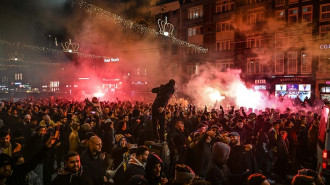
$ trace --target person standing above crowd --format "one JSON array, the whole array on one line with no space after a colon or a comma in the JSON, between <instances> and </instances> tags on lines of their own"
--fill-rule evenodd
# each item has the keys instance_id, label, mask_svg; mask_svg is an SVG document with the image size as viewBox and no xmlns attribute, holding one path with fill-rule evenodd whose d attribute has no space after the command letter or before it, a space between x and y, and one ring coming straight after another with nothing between
<instances>
[{"instance_id":1,"label":"person standing above crowd","mask_svg":"<svg viewBox=\"0 0 330 185\"><path fill-rule=\"evenodd\" d=\"M154 140L158 142L164 142L165 140L165 113L166 107L170 98L171 98L175 91L175 80L171 79L168 83L152 89L152 93L157 93L157 95L152 105L152 120L153 124Z\"/></svg>"}]
</instances>

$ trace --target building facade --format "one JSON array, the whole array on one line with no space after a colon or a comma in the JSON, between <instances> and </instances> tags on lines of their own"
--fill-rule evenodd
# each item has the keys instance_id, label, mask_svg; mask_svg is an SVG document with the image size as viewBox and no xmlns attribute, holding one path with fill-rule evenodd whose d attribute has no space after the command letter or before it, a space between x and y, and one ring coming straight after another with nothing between
<instances>
[{"instance_id":1,"label":"building facade","mask_svg":"<svg viewBox=\"0 0 330 185\"><path fill-rule=\"evenodd\" d=\"M208 63L215 66L220 71L224 71L229 68L242 69L241 77L249 87L268 92L276 96L287 96L291 98L299 97L302 101L306 98L330 98L330 59L329 55L330 45L330 1L324 0L189 0L184 1L176 1L179 5L180 16L176 19L176 29L180 31L178 38L209 49L208 54L202 54L180 47L178 51L180 58L180 64L181 72L190 75L197 74L199 66ZM159 7L165 6L166 3L158 6ZM155 18L158 13L154 13Z\"/></svg>"}]
</instances>

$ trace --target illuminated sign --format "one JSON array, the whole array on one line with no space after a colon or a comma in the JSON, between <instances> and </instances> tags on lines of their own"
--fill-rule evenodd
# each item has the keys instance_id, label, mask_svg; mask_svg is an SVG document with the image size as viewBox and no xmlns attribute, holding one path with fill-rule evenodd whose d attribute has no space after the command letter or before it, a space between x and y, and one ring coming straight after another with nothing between
<instances>
[{"instance_id":1,"label":"illuminated sign","mask_svg":"<svg viewBox=\"0 0 330 185\"><path fill-rule=\"evenodd\" d=\"M324 50L329 49L330 49L330 44L321 44L320 47L320 49L326 49Z\"/></svg>"},{"instance_id":2,"label":"illuminated sign","mask_svg":"<svg viewBox=\"0 0 330 185\"><path fill-rule=\"evenodd\" d=\"M267 90L267 89L266 85L255 85L254 88L256 90Z\"/></svg>"},{"instance_id":3,"label":"illuminated sign","mask_svg":"<svg viewBox=\"0 0 330 185\"><path fill-rule=\"evenodd\" d=\"M116 58L105 58L104 61L105 63L114 62L119 62L120 60L118 57Z\"/></svg>"}]
</instances>

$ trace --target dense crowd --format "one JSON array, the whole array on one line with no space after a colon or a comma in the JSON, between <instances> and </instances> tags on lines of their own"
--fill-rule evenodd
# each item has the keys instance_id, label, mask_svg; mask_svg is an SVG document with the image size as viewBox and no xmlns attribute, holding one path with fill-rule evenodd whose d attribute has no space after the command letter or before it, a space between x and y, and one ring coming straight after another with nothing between
<instances>
[{"instance_id":1,"label":"dense crowd","mask_svg":"<svg viewBox=\"0 0 330 185\"><path fill-rule=\"evenodd\" d=\"M118 101L114 102L100 101L96 98L79 102L65 99L56 99L52 97L47 99L36 99L30 98L17 101L2 101L0 107L0 184L35 185L41 184L50 185L82 184L91 185L116 184L121 185L125 184L172 185L186 184L239 185L257 185L270 183L293 184L324 184L316 172L316 148L320 115L311 111L300 111L292 112L289 108L284 112L268 108L264 110L254 111L250 109L232 107L228 110L223 108L209 110L205 108L199 109L193 106L183 107L177 104L166 106L164 110L165 118L165 128L164 141L155 140L151 113L152 107L151 103L141 102ZM154 153L147 143L155 146L159 146L161 153Z\"/></svg>"}]
</instances>

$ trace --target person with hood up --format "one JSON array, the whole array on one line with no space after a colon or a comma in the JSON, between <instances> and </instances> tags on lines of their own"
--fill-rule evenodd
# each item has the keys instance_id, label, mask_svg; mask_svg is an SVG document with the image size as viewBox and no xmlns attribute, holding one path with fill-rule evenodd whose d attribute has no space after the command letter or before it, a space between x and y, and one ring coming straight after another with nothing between
<instances>
[{"instance_id":1,"label":"person with hood up","mask_svg":"<svg viewBox=\"0 0 330 185\"><path fill-rule=\"evenodd\" d=\"M220 142L218 142L213 145L212 152L212 160L210 164L209 165L206 176L206 180L210 182L211 182L212 185L229 185L230 183L230 173L229 169L226 164L229 157L230 152L230 148L227 144Z\"/></svg>"},{"instance_id":2,"label":"person with hood up","mask_svg":"<svg viewBox=\"0 0 330 185\"><path fill-rule=\"evenodd\" d=\"M80 157L78 153L76 152L72 151L67 154L67 155L65 159L65 165L64 167L59 169L57 175L53 181L52 180L52 185L93 185L92 179L86 171L81 165L80 161Z\"/></svg>"},{"instance_id":3,"label":"person with hood up","mask_svg":"<svg viewBox=\"0 0 330 185\"><path fill-rule=\"evenodd\" d=\"M152 105L152 119L154 136L154 140L157 142L164 142L165 140L165 110L169 100L171 98L175 91L175 80L171 79L168 83L152 89L152 93L157 93L157 95ZM159 131L158 128L158 124L159 126Z\"/></svg>"},{"instance_id":4,"label":"person with hood up","mask_svg":"<svg viewBox=\"0 0 330 185\"><path fill-rule=\"evenodd\" d=\"M168 180L167 179L163 173L163 163L161 159L157 155L152 153L148 157L145 169L146 174L145 175L149 185L163 185L167 184Z\"/></svg>"}]
</instances>

